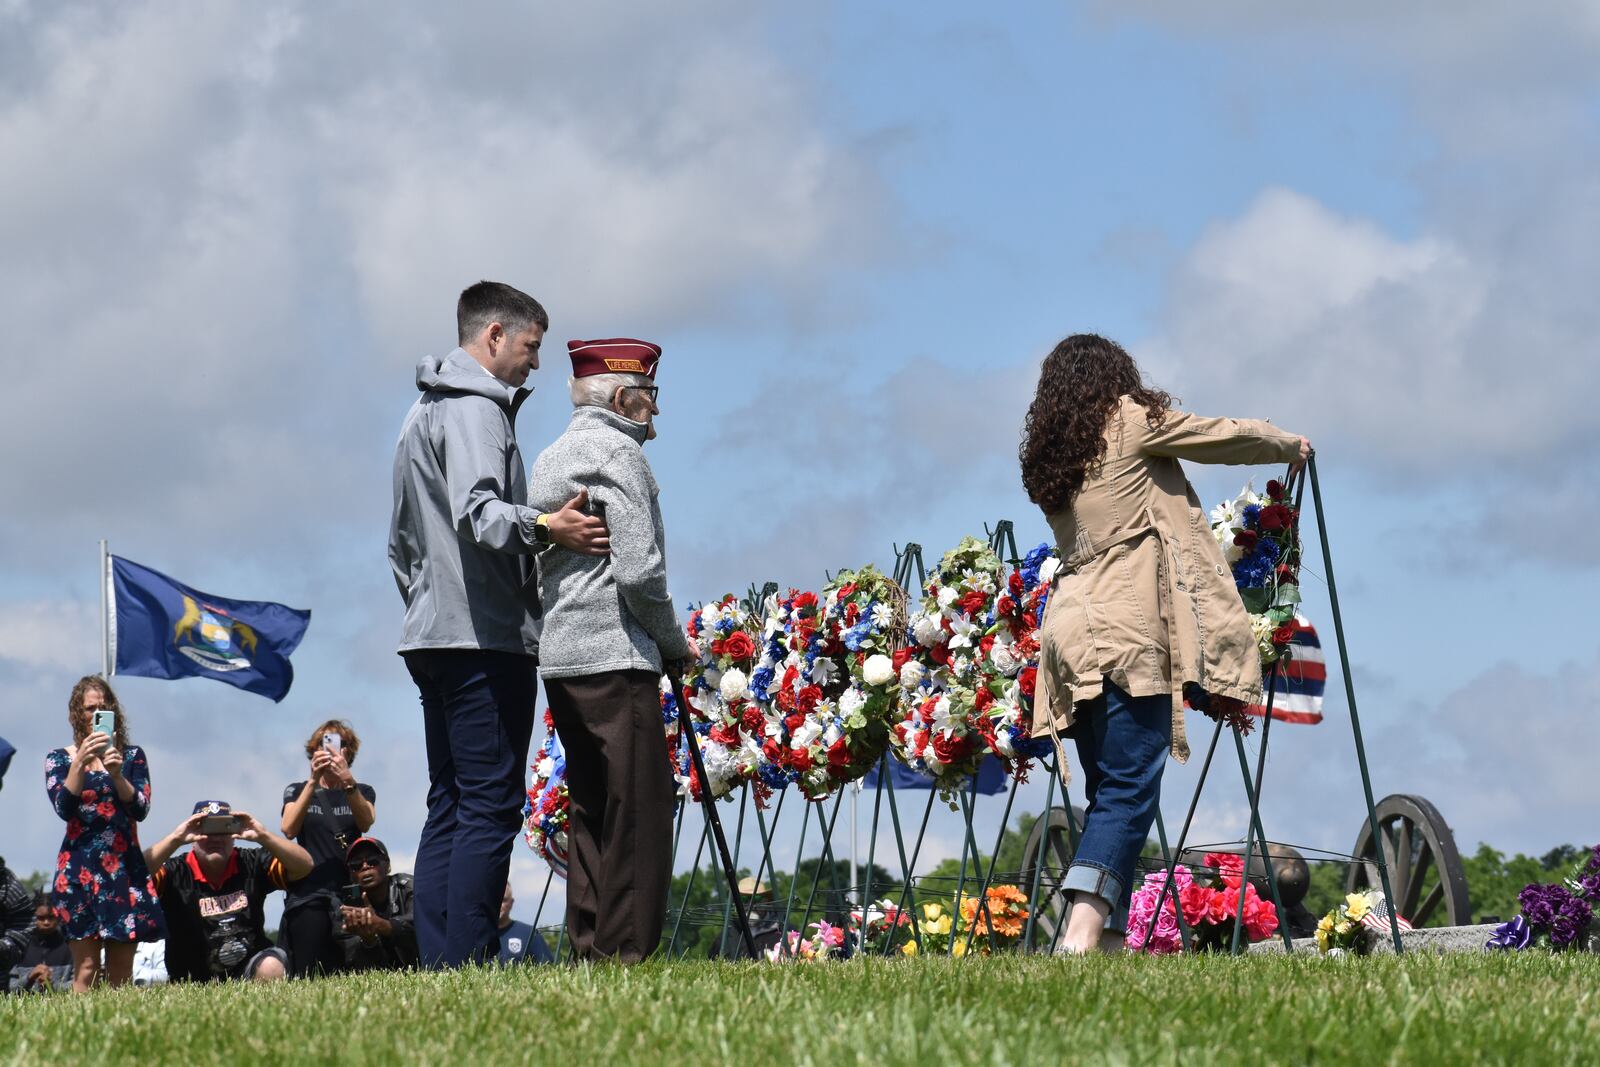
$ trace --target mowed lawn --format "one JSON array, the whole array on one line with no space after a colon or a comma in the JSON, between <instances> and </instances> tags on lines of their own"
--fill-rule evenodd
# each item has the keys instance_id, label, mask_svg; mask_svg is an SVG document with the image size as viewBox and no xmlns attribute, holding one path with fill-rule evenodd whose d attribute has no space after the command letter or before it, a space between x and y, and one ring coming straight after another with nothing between
<instances>
[{"instance_id":1,"label":"mowed lawn","mask_svg":"<svg viewBox=\"0 0 1600 1067\"><path fill-rule=\"evenodd\" d=\"M1600 1063L1600 957L1526 954L1356 959L1187 957L1166 959L1013 957L771 965L672 962L638 966L356 976L315 983L116 991L88 997L0 998L0 1062L35 1065L98 1063L452 1064L545 1063L585 1067L802 1064L1325 1063Z\"/></svg>"}]
</instances>

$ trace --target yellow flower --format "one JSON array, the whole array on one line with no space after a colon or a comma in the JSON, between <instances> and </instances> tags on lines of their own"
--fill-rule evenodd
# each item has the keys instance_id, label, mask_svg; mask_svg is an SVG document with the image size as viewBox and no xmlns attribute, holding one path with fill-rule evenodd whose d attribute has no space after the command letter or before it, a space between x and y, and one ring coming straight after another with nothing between
<instances>
[{"instance_id":1,"label":"yellow flower","mask_svg":"<svg viewBox=\"0 0 1600 1067\"><path fill-rule=\"evenodd\" d=\"M948 934L951 931L952 921L950 916L944 915L936 920L928 922L925 927L926 932L938 935Z\"/></svg>"},{"instance_id":2,"label":"yellow flower","mask_svg":"<svg viewBox=\"0 0 1600 1067\"><path fill-rule=\"evenodd\" d=\"M942 905L938 903L924 903L922 907L925 920L932 923L945 913Z\"/></svg>"},{"instance_id":3,"label":"yellow flower","mask_svg":"<svg viewBox=\"0 0 1600 1067\"><path fill-rule=\"evenodd\" d=\"M1329 932L1333 931L1334 921L1331 913L1322 917L1317 924L1317 930L1321 932Z\"/></svg>"},{"instance_id":4,"label":"yellow flower","mask_svg":"<svg viewBox=\"0 0 1600 1067\"><path fill-rule=\"evenodd\" d=\"M1335 930L1338 935L1342 937L1348 936L1354 930L1354 924L1348 921L1342 921L1335 925Z\"/></svg>"},{"instance_id":5,"label":"yellow flower","mask_svg":"<svg viewBox=\"0 0 1600 1067\"><path fill-rule=\"evenodd\" d=\"M1352 920L1358 921L1370 912L1371 908L1366 895L1362 893L1352 893L1346 896L1346 909L1348 917Z\"/></svg>"},{"instance_id":6,"label":"yellow flower","mask_svg":"<svg viewBox=\"0 0 1600 1067\"><path fill-rule=\"evenodd\" d=\"M961 938L956 940L953 947L953 954L957 957L963 957L966 953L967 947L965 938Z\"/></svg>"},{"instance_id":7,"label":"yellow flower","mask_svg":"<svg viewBox=\"0 0 1600 1067\"><path fill-rule=\"evenodd\" d=\"M915 940L911 940L902 945L900 951L902 955L913 957L918 954L918 947Z\"/></svg>"},{"instance_id":8,"label":"yellow flower","mask_svg":"<svg viewBox=\"0 0 1600 1067\"><path fill-rule=\"evenodd\" d=\"M1322 952L1327 952L1329 945L1329 936L1328 931L1319 926L1315 933L1315 938L1318 949Z\"/></svg>"}]
</instances>

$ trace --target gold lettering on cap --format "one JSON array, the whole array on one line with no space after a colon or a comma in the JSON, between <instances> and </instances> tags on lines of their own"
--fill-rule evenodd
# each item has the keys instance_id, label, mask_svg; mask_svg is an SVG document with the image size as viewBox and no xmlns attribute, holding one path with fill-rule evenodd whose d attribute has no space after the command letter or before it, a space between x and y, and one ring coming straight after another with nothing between
<instances>
[{"instance_id":1,"label":"gold lettering on cap","mask_svg":"<svg viewBox=\"0 0 1600 1067\"><path fill-rule=\"evenodd\" d=\"M605 358L604 362L609 372L620 373L625 372L642 374L647 373L643 363L636 359L619 359Z\"/></svg>"}]
</instances>

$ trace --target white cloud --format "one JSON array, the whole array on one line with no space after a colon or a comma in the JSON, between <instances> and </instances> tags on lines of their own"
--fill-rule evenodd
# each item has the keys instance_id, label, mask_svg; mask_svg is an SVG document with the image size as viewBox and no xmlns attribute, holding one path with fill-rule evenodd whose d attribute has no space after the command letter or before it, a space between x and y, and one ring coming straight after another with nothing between
<instances>
[{"instance_id":1,"label":"white cloud","mask_svg":"<svg viewBox=\"0 0 1600 1067\"><path fill-rule=\"evenodd\" d=\"M94 606L80 601L64 600L39 600L23 602L0 602L0 658L24 669L90 672L98 669L100 664L91 651L99 646L99 614Z\"/></svg>"}]
</instances>

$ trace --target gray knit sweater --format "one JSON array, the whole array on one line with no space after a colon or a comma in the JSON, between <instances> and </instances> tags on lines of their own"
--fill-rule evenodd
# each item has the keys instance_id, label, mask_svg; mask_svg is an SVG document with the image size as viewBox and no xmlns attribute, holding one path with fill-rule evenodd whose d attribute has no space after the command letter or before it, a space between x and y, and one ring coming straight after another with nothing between
<instances>
[{"instance_id":1,"label":"gray knit sweater","mask_svg":"<svg viewBox=\"0 0 1600 1067\"><path fill-rule=\"evenodd\" d=\"M539 587L545 613L540 648L540 673L551 679L633 669L662 672L664 662L688 657L688 643L667 588L664 530L658 500L659 489L641 447L648 428L600 407L576 408L568 428L535 459L529 478L529 506L541 512L557 510L581 489L588 488L591 513L603 515L609 529L611 552L608 557L581 555L556 545L539 557Z\"/></svg>"}]
</instances>

